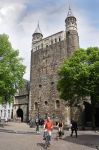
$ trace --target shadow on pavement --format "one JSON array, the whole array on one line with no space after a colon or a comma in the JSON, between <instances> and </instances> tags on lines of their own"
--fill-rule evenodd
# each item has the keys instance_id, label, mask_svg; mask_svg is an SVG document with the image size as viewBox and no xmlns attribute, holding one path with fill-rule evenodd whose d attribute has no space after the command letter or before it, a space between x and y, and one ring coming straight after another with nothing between
<instances>
[{"instance_id":1,"label":"shadow on pavement","mask_svg":"<svg viewBox=\"0 0 99 150\"><path fill-rule=\"evenodd\" d=\"M45 149L45 144L43 143L37 143L37 146L39 146Z\"/></svg>"},{"instance_id":2,"label":"shadow on pavement","mask_svg":"<svg viewBox=\"0 0 99 150\"><path fill-rule=\"evenodd\" d=\"M78 135L77 139L75 136L75 134L73 137L67 136L62 139L65 140L65 141L77 144L87 146L91 148L96 148L96 146L99 147L99 135L95 135L86 134L82 135Z\"/></svg>"},{"instance_id":3,"label":"shadow on pavement","mask_svg":"<svg viewBox=\"0 0 99 150\"><path fill-rule=\"evenodd\" d=\"M19 134L27 134L40 135L35 132L22 131L16 131L12 130L0 129L0 132L8 133Z\"/></svg>"}]
</instances>

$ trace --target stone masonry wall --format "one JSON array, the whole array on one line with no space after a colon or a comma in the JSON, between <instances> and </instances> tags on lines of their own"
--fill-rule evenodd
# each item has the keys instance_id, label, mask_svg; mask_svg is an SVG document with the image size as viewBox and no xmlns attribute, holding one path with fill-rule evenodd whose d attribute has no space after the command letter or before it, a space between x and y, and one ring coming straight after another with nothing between
<instances>
[{"instance_id":1,"label":"stone masonry wall","mask_svg":"<svg viewBox=\"0 0 99 150\"><path fill-rule=\"evenodd\" d=\"M40 113L40 116L44 117L47 115L45 114L50 114L51 117L56 118L60 118L64 119L67 118L67 109L65 105L65 102L59 99L58 90L57 92L56 86L57 78L58 78L57 74L57 70L59 66L63 61L64 57L66 57L67 53L66 49L67 49L66 45L66 41L65 40L56 43L49 46L44 49L41 49L36 51L31 54L32 55L31 66L31 111L32 117L34 117L38 114L36 113ZM39 107L37 110L35 107L35 102L37 102ZM56 101L60 102L59 103L59 106L57 106Z\"/></svg>"}]
</instances>

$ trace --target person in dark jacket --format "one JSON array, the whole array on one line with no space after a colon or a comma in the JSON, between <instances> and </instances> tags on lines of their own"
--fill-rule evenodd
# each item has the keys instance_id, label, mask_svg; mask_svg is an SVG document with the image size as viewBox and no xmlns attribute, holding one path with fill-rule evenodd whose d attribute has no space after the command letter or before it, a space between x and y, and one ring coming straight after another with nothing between
<instances>
[{"instance_id":1,"label":"person in dark jacket","mask_svg":"<svg viewBox=\"0 0 99 150\"><path fill-rule=\"evenodd\" d=\"M78 127L77 126L77 122L73 120L71 120L71 138L73 135L74 130L75 131L76 137L76 139L78 135L77 134Z\"/></svg>"}]
</instances>

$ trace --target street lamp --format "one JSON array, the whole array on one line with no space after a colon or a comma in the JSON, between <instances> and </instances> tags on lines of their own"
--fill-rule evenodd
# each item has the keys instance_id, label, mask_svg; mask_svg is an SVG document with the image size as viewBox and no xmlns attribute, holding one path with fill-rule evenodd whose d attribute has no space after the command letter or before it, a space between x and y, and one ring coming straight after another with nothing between
<instances>
[{"instance_id":1,"label":"street lamp","mask_svg":"<svg viewBox=\"0 0 99 150\"><path fill-rule=\"evenodd\" d=\"M37 104L37 117L35 123L36 121L36 131L39 132L39 116L40 118L39 113L39 101Z\"/></svg>"}]
</instances>

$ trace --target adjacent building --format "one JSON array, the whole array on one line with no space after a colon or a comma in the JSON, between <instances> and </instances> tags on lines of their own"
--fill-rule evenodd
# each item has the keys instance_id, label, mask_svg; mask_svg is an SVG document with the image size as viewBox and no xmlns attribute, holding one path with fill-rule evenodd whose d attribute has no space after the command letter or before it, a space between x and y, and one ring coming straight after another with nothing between
<instances>
[{"instance_id":1,"label":"adjacent building","mask_svg":"<svg viewBox=\"0 0 99 150\"><path fill-rule=\"evenodd\" d=\"M4 121L8 121L12 119L13 108L13 104L11 103L3 103L5 104L0 104L0 118L6 120Z\"/></svg>"},{"instance_id":2,"label":"adjacent building","mask_svg":"<svg viewBox=\"0 0 99 150\"><path fill-rule=\"evenodd\" d=\"M29 88L30 84L29 86L30 82L26 80L25 79L25 83L23 88L18 90L14 98L13 107L13 120L16 121L20 119L21 122L27 122L29 118Z\"/></svg>"}]
</instances>

